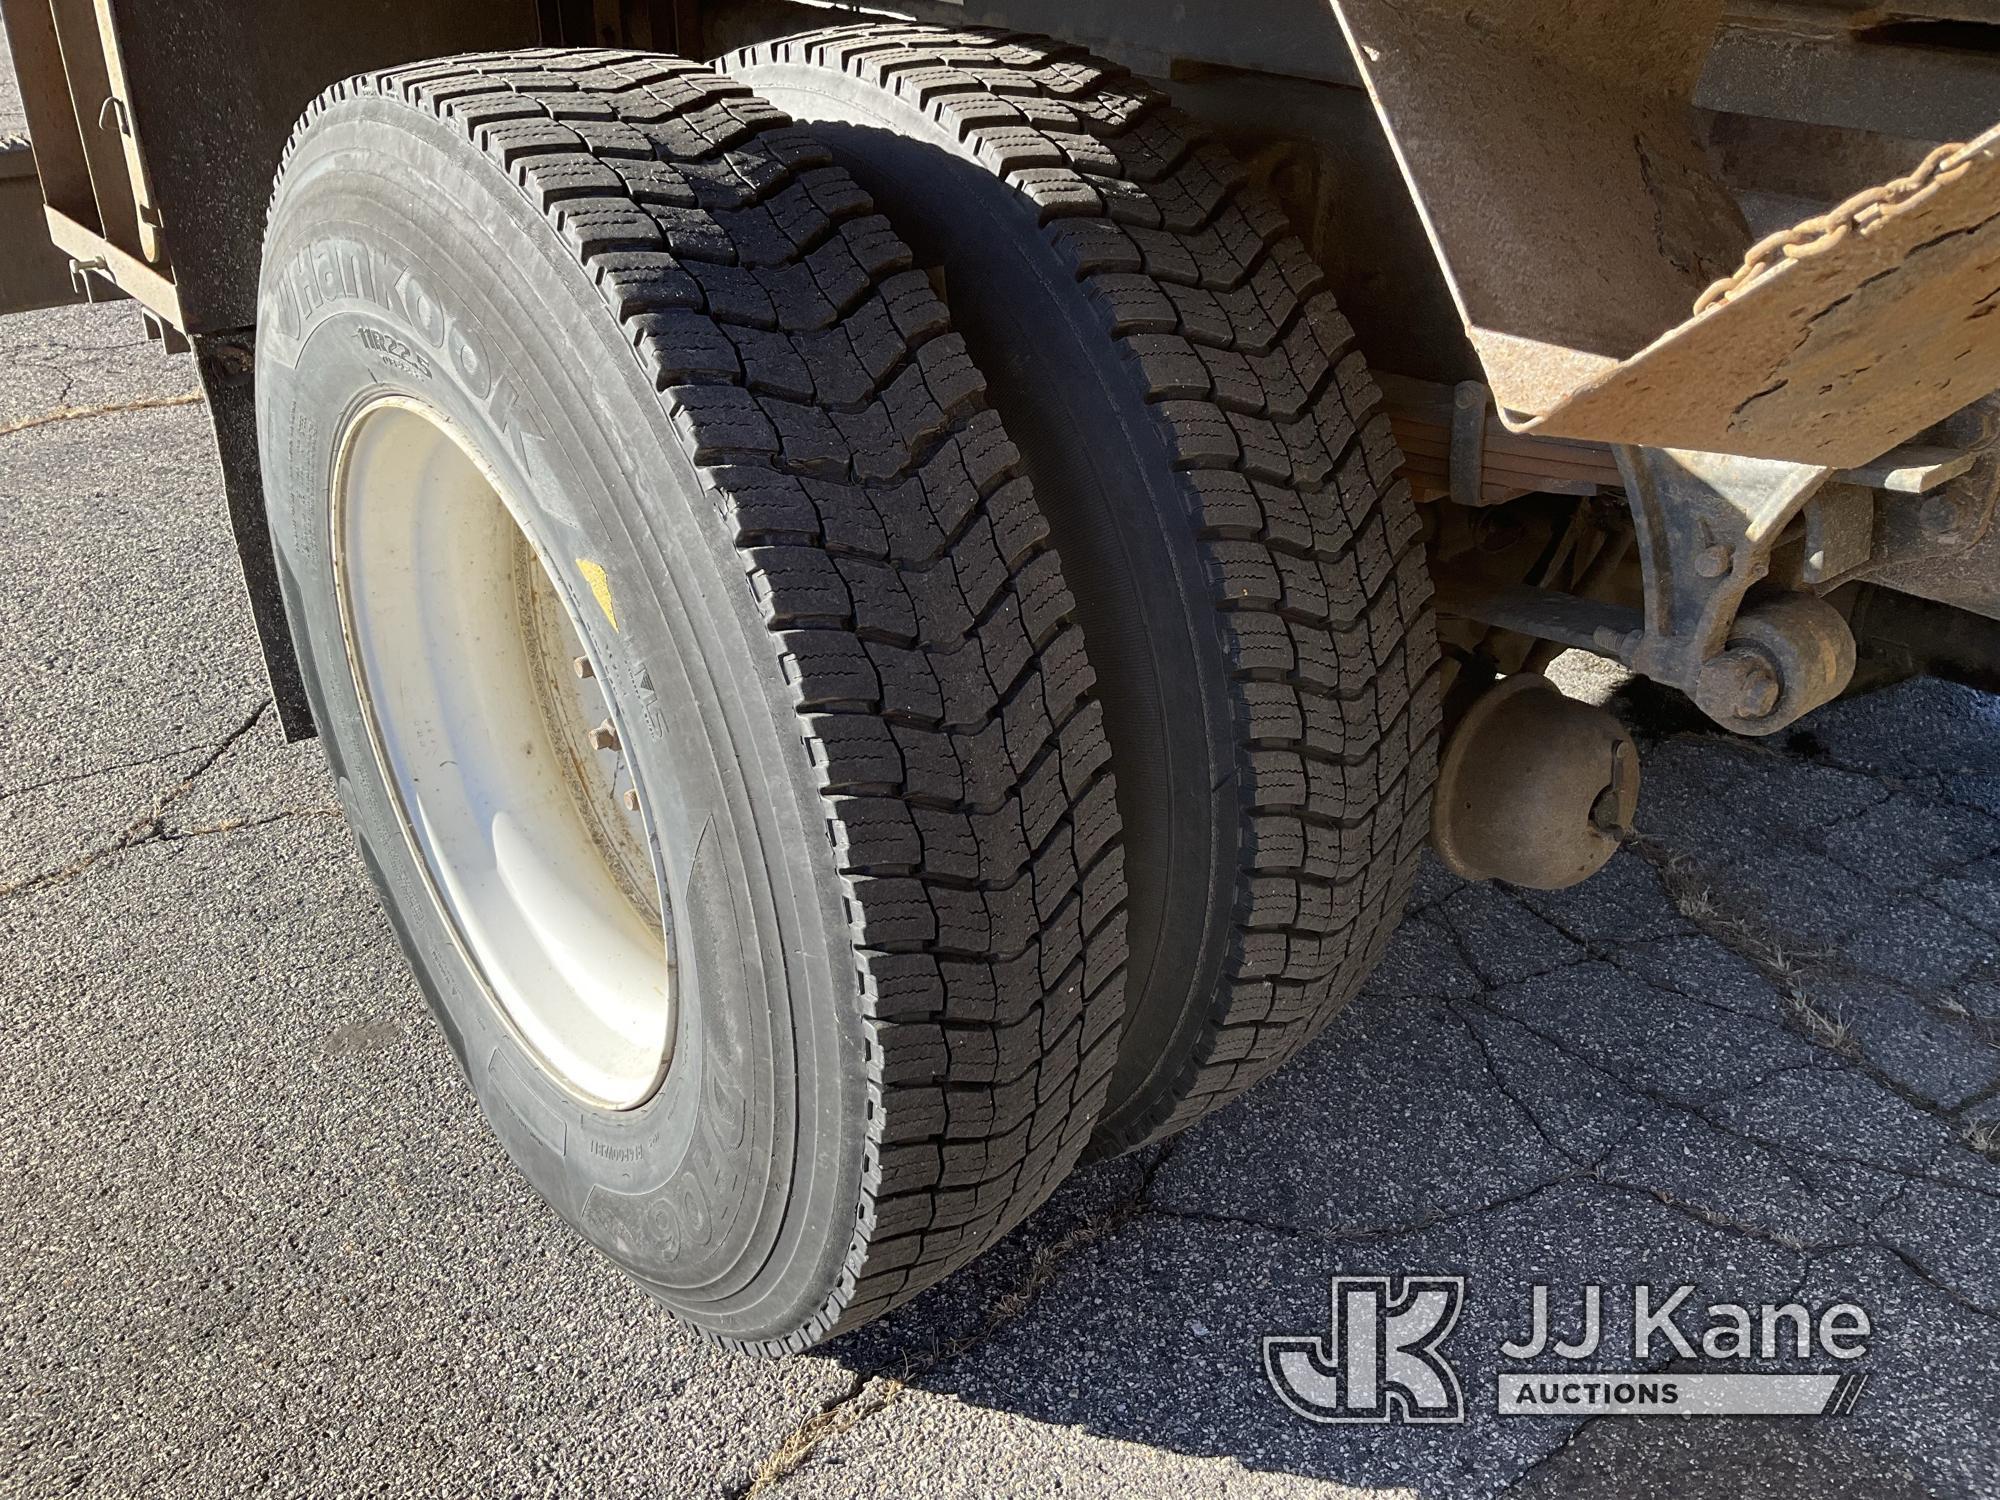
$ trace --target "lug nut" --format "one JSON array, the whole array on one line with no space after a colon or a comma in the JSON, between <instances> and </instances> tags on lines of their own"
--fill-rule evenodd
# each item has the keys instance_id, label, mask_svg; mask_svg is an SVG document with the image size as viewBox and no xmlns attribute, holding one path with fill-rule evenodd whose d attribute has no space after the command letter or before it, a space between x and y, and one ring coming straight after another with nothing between
<instances>
[{"instance_id":1,"label":"lug nut","mask_svg":"<svg viewBox=\"0 0 2000 1500\"><path fill-rule=\"evenodd\" d=\"M1947 491L1932 496L1925 500L1919 512L1919 523L1928 539L1940 544L1954 545L1962 540L1966 519L1966 509L1954 493Z\"/></svg>"},{"instance_id":2,"label":"lug nut","mask_svg":"<svg viewBox=\"0 0 2000 1500\"><path fill-rule=\"evenodd\" d=\"M620 749L620 742L616 729L608 719L591 731L590 742L593 748L602 751L616 751Z\"/></svg>"},{"instance_id":3,"label":"lug nut","mask_svg":"<svg viewBox=\"0 0 2000 1500\"><path fill-rule=\"evenodd\" d=\"M1758 660L1747 665L1742 676L1740 690L1741 717L1753 721L1767 717L1777 706L1782 693L1782 686L1775 671L1765 662Z\"/></svg>"},{"instance_id":4,"label":"lug nut","mask_svg":"<svg viewBox=\"0 0 2000 1500\"><path fill-rule=\"evenodd\" d=\"M575 676L580 679L589 679L595 676L594 666L587 656L576 656L571 663Z\"/></svg>"},{"instance_id":5,"label":"lug nut","mask_svg":"<svg viewBox=\"0 0 2000 1500\"><path fill-rule=\"evenodd\" d=\"M1695 559L1695 571L1704 578L1720 578L1730 570L1733 558L1729 549L1720 545L1713 545L1703 550Z\"/></svg>"},{"instance_id":6,"label":"lug nut","mask_svg":"<svg viewBox=\"0 0 2000 1500\"><path fill-rule=\"evenodd\" d=\"M636 814L640 808L640 798L635 788L628 788L623 795L623 804L628 812Z\"/></svg>"},{"instance_id":7,"label":"lug nut","mask_svg":"<svg viewBox=\"0 0 2000 1500\"><path fill-rule=\"evenodd\" d=\"M1733 720L1753 723L1768 717L1778 706L1784 687L1774 666L1756 650L1732 649L1710 660L1702 667L1693 697L1706 713L1725 723Z\"/></svg>"}]
</instances>

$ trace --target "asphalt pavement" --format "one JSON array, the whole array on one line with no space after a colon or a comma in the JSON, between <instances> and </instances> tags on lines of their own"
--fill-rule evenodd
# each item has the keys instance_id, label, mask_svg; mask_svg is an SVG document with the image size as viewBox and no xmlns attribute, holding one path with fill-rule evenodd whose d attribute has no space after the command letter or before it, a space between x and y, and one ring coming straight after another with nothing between
<instances>
[{"instance_id":1,"label":"asphalt pavement","mask_svg":"<svg viewBox=\"0 0 2000 1500\"><path fill-rule=\"evenodd\" d=\"M1166 1148L1081 1172L1009 1242L884 1323L806 1357L763 1363L718 1352L664 1314L559 1222L504 1161L406 971L341 820L317 746L285 744L268 703L191 363L147 344L130 303L0 320L0 1492L24 1495L397 1494L1287 1496L1995 1496L2000 1472L2000 699L1921 681L1834 707L1772 745L1712 735L1652 697L1570 663L1570 681L1633 718L1646 746L1641 840L1589 885L1553 897L1464 884L1429 867L1387 961L1355 1007L1293 1067ZM1858 1305L1871 1326L1863 1358L1678 1361L1677 1369L1865 1372L1852 1412L1809 1419L1495 1415L1496 1381L1539 1283L1565 1335L1589 1284L1603 1287L1607 1334L1589 1369L1668 1369L1672 1346L1630 1350L1627 1288L1694 1286L1693 1303ZM1462 1422L1307 1422L1265 1379L1265 1337L1328 1334L1330 1276L1462 1277L1463 1309L1440 1350L1462 1380Z\"/></svg>"}]
</instances>

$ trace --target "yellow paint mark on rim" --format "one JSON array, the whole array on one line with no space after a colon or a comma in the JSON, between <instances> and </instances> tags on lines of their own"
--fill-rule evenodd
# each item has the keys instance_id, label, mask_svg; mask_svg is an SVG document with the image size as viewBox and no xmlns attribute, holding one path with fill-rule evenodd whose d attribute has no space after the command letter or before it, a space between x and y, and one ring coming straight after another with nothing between
<instances>
[{"instance_id":1,"label":"yellow paint mark on rim","mask_svg":"<svg viewBox=\"0 0 2000 1500\"><path fill-rule=\"evenodd\" d=\"M619 628L606 571L600 564L590 560L579 558L576 563L591 588L592 593L615 633Z\"/></svg>"}]
</instances>

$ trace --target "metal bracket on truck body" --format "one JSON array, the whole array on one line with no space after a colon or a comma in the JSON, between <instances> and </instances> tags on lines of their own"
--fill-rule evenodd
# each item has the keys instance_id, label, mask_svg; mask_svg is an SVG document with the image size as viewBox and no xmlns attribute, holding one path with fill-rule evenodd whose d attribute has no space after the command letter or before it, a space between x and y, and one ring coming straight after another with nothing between
<instances>
[{"instance_id":1,"label":"metal bracket on truck body","mask_svg":"<svg viewBox=\"0 0 2000 1500\"><path fill-rule=\"evenodd\" d=\"M2000 386L2000 128L1936 155L1921 168L1757 248L1696 134L1693 98L1724 8L1720 0L1640 7L1614 0L1332 0L1508 426L1520 432L1847 467L1865 464Z\"/></svg>"},{"instance_id":2,"label":"metal bracket on truck body","mask_svg":"<svg viewBox=\"0 0 2000 1500\"><path fill-rule=\"evenodd\" d=\"M349 74L451 52L532 46L542 39L543 9L532 0L431 0L405 7L336 0L301 7L252 5L239 0L0 0L39 168L39 212L22 231L68 263L76 290L92 298L129 295L143 308L147 331L171 351L192 347L211 415L232 524L277 710L288 738L314 734L265 524L252 403L251 353L263 219L278 161L298 116L321 89ZM33 302L7 296L0 311L47 303L39 290Z\"/></svg>"},{"instance_id":3,"label":"metal bracket on truck body","mask_svg":"<svg viewBox=\"0 0 2000 1500\"><path fill-rule=\"evenodd\" d=\"M1855 666L1854 642L1837 610L1809 592L1787 592L1745 603L1772 572L1772 554L1792 523L1825 491L1835 472L1827 467L1695 452L1620 446L1615 453L1626 484L1644 587L1643 610L1535 588L1448 577L1440 580L1439 605L1446 614L1596 652L1619 661L1642 675L1680 689L1723 728L1750 736L1775 733L1838 695L1848 684Z\"/></svg>"},{"instance_id":4,"label":"metal bracket on truck body","mask_svg":"<svg viewBox=\"0 0 2000 1500\"><path fill-rule=\"evenodd\" d=\"M72 278L70 257L55 247L47 234L43 214L43 199L34 151L25 136L0 135L0 313L63 305L84 299Z\"/></svg>"},{"instance_id":5,"label":"metal bracket on truck body","mask_svg":"<svg viewBox=\"0 0 2000 1500\"><path fill-rule=\"evenodd\" d=\"M1792 592L1744 612L1746 596L1770 576L1773 551L1789 526L1825 488L1835 472L1828 467L1738 456L1626 446L1617 450L1632 513L1644 586L1644 630L1619 653L1637 672L1681 688L1711 719L1736 732L1761 736L1781 729L1844 691L1855 668L1855 645L1837 611L1810 593Z\"/></svg>"}]
</instances>

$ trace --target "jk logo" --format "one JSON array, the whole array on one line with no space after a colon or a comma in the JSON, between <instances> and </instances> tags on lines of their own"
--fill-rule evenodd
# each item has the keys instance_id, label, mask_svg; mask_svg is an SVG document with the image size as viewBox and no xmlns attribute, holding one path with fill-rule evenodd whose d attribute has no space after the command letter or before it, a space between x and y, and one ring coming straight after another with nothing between
<instances>
[{"instance_id":1,"label":"jk logo","mask_svg":"<svg viewBox=\"0 0 2000 1500\"><path fill-rule=\"evenodd\" d=\"M1294 1412L1315 1423L1392 1422L1462 1423L1466 1416L1457 1371L1436 1351L1452 1331L1463 1303L1464 1278L1415 1276L1402 1278L1400 1293L1393 1296L1389 1277L1335 1277L1332 1281L1330 1336L1273 1336L1264 1339L1264 1368L1272 1389Z\"/></svg>"}]
</instances>

